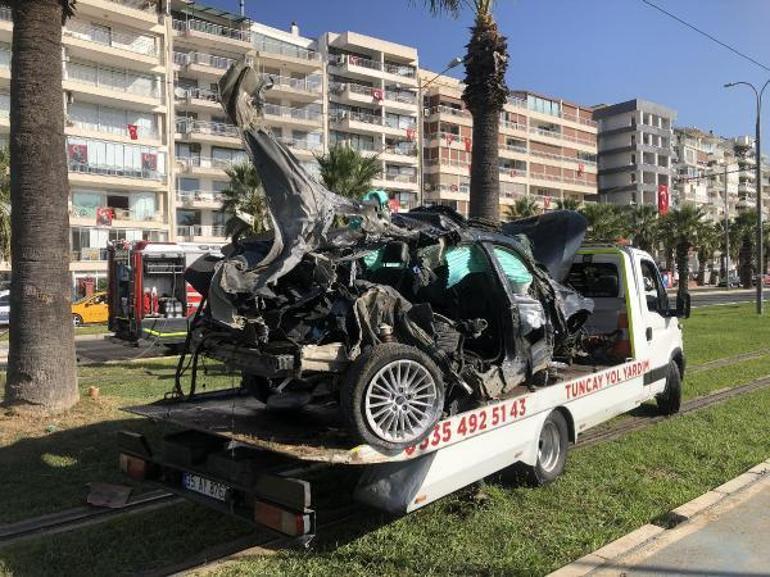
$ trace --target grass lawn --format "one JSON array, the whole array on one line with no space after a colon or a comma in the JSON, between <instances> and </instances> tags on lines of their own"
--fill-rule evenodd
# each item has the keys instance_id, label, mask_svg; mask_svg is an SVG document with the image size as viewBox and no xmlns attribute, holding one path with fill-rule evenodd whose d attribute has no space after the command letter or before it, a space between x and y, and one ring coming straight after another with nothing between
<instances>
[{"instance_id":1,"label":"grass lawn","mask_svg":"<svg viewBox=\"0 0 770 577\"><path fill-rule=\"evenodd\" d=\"M75 336L105 334L110 332L106 324L90 324L75 328ZM0 327L0 342L7 342L9 339L9 331L7 326L3 327Z\"/></svg>"},{"instance_id":2,"label":"grass lawn","mask_svg":"<svg viewBox=\"0 0 770 577\"><path fill-rule=\"evenodd\" d=\"M576 449L570 457L567 474L556 484L540 491L494 483L486 490L490 498L483 507L461 492L408 517L376 529L376 515L363 524L329 535L331 541L308 554L290 553L239 562L221 575L274 574L485 574L534 575L545 573L615 538L724 481L770 455L770 432L765 421L770 407L770 391L765 390L680 419L670 420L605 445ZM122 365L80 367L80 385L84 398L78 406L56 417L16 417L0 413L0 524L83 504L89 481L129 482L118 473L115 433L122 429L141 431L152 438L162 434L165 427L121 413L118 407L156 400L173 387L174 359ZM151 513L138 515L52 539L32 541L0 552L0 575L119 575L182 558L204 547L249 532L248 526L197 506L187 504ZM766 347L770 340L770 323L758 321L750 305L697 308L685 326L686 352L690 366ZM703 372L685 380L685 396L690 398L770 374L770 355ZM237 385L237 378L212 374L201 377L210 389ZM96 401L85 396L89 386L101 388Z\"/></svg>"}]
</instances>

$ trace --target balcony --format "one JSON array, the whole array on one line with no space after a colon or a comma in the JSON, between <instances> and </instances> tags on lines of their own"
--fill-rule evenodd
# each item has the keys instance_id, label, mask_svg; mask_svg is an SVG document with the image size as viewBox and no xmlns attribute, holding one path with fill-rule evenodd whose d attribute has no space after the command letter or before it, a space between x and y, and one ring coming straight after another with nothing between
<instances>
[{"instance_id":1,"label":"balcony","mask_svg":"<svg viewBox=\"0 0 770 577\"><path fill-rule=\"evenodd\" d=\"M499 122L499 129L503 131L508 131L522 133L526 133L528 130L527 125L519 123L501 119Z\"/></svg>"},{"instance_id":2,"label":"balcony","mask_svg":"<svg viewBox=\"0 0 770 577\"><path fill-rule=\"evenodd\" d=\"M365 85L352 82L335 82L330 84L329 89L333 96L342 101L371 105L381 102L384 96L381 89L373 86Z\"/></svg>"},{"instance_id":3,"label":"balcony","mask_svg":"<svg viewBox=\"0 0 770 577\"><path fill-rule=\"evenodd\" d=\"M584 178L573 178L559 175L555 175L543 173L530 173L530 179L573 185L592 188L591 190L586 192L596 192L597 188L597 182Z\"/></svg>"},{"instance_id":4,"label":"balcony","mask_svg":"<svg viewBox=\"0 0 770 577\"><path fill-rule=\"evenodd\" d=\"M433 121L437 120L457 124L461 124L465 126L472 126L473 121L471 113L466 109L455 108L444 105L437 105L430 108L428 111L429 120ZM429 118L434 116L438 116L438 118Z\"/></svg>"},{"instance_id":5,"label":"balcony","mask_svg":"<svg viewBox=\"0 0 770 577\"><path fill-rule=\"evenodd\" d=\"M173 56L174 64L186 69L190 72L211 76L218 79L236 60L232 58L200 52L186 52L174 51Z\"/></svg>"},{"instance_id":6,"label":"balcony","mask_svg":"<svg viewBox=\"0 0 770 577\"><path fill-rule=\"evenodd\" d=\"M440 159L433 158L431 159L426 159L424 163L426 168L425 173L435 173L439 172L461 176L468 176L470 173L471 166L469 162L444 158Z\"/></svg>"},{"instance_id":7,"label":"balcony","mask_svg":"<svg viewBox=\"0 0 770 577\"><path fill-rule=\"evenodd\" d=\"M225 236L225 229L224 225L181 225L177 227L177 237L185 241L191 242L206 239L213 239L224 240Z\"/></svg>"},{"instance_id":8,"label":"balcony","mask_svg":"<svg viewBox=\"0 0 770 577\"><path fill-rule=\"evenodd\" d=\"M527 154L528 151L526 146L501 143L498 146L500 152L511 152L521 154Z\"/></svg>"},{"instance_id":9,"label":"balcony","mask_svg":"<svg viewBox=\"0 0 770 577\"><path fill-rule=\"evenodd\" d=\"M129 23L133 26L140 27L150 27L158 24L158 5L146 0L78 0L77 6L78 14L87 15L91 14L98 17L102 16L106 13L111 13L125 23Z\"/></svg>"},{"instance_id":10,"label":"balcony","mask_svg":"<svg viewBox=\"0 0 770 577\"><path fill-rule=\"evenodd\" d=\"M106 135L110 135L117 140L130 140L130 135L127 128L128 123L116 125L103 124L95 122L90 122L75 120L68 118L66 122L66 127L77 129L69 132L88 132L97 133L102 137L108 137ZM158 130L155 126L146 126L136 125L136 133L139 140L152 140L157 141L160 137ZM91 137L96 135L87 135ZM156 145L161 143L152 143Z\"/></svg>"},{"instance_id":11,"label":"balcony","mask_svg":"<svg viewBox=\"0 0 770 577\"><path fill-rule=\"evenodd\" d=\"M183 118L176 121L176 132L189 140L196 141L239 146L241 145L240 130L234 125L220 122L196 120L187 118Z\"/></svg>"},{"instance_id":12,"label":"balcony","mask_svg":"<svg viewBox=\"0 0 770 577\"><path fill-rule=\"evenodd\" d=\"M265 73L263 77L273 82L269 93L283 94L293 98L301 98L309 100L315 100L321 98L322 88L322 80L318 75L301 78L296 78L269 74Z\"/></svg>"},{"instance_id":13,"label":"balcony","mask_svg":"<svg viewBox=\"0 0 770 577\"><path fill-rule=\"evenodd\" d=\"M387 90L386 88L384 95L385 104L388 108L413 111L417 105L417 97L415 93L409 91L399 90Z\"/></svg>"},{"instance_id":14,"label":"balcony","mask_svg":"<svg viewBox=\"0 0 770 577\"><path fill-rule=\"evenodd\" d=\"M507 166L499 166L498 168L500 176L503 177L512 179L526 177L527 175L527 168L519 168Z\"/></svg>"},{"instance_id":15,"label":"balcony","mask_svg":"<svg viewBox=\"0 0 770 577\"><path fill-rule=\"evenodd\" d=\"M202 191L198 190L192 191L186 191L176 190L176 199L185 207L214 208L221 208L222 196L219 192L211 191Z\"/></svg>"},{"instance_id":16,"label":"balcony","mask_svg":"<svg viewBox=\"0 0 770 577\"><path fill-rule=\"evenodd\" d=\"M257 54L261 61L265 63L276 63L282 66L289 66L296 69L307 70L321 69L322 65L322 60L321 56L318 52L288 43L265 37L257 33L254 44Z\"/></svg>"},{"instance_id":17,"label":"balcony","mask_svg":"<svg viewBox=\"0 0 770 577\"><path fill-rule=\"evenodd\" d=\"M189 109L207 111L221 111L221 106L219 102L219 97L217 92L209 89L196 87L184 88L175 85L175 97L177 105Z\"/></svg>"},{"instance_id":18,"label":"balcony","mask_svg":"<svg viewBox=\"0 0 770 577\"><path fill-rule=\"evenodd\" d=\"M66 63L65 68L64 89L81 91L85 93L114 101L139 103L143 103L151 106L161 105L163 92L161 83L156 76L135 73L122 68L114 68L95 63L70 61Z\"/></svg>"},{"instance_id":19,"label":"balcony","mask_svg":"<svg viewBox=\"0 0 770 577\"><path fill-rule=\"evenodd\" d=\"M188 157L177 157L176 162L182 172L195 176L221 178L225 176L224 171L233 165L233 161L229 159L195 156Z\"/></svg>"},{"instance_id":20,"label":"balcony","mask_svg":"<svg viewBox=\"0 0 770 577\"><path fill-rule=\"evenodd\" d=\"M156 190L163 188L166 177L165 152L157 148L153 147L74 137L68 137L66 150L71 181L78 184L90 184L107 187L145 190L149 189Z\"/></svg>"},{"instance_id":21,"label":"balcony","mask_svg":"<svg viewBox=\"0 0 770 577\"><path fill-rule=\"evenodd\" d=\"M385 62L384 67L385 72L401 77L408 78L416 78L416 70L414 66L404 64L400 64Z\"/></svg>"},{"instance_id":22,"label":"balcony","mask_svg":"<svg viewBox=\"0 0 770 577\"><path fill-rule=\"evenodd\" d=\"M296 153L308 155L312 155L315 153L319 153L323 151L323 144L319 141L311 141L304 139L294 139L286 137L277 138L281 143L290 148Z\"/></svg>"},{"instance_id":23,"label":"balcony","mask_svg":"<svg viewBox=\"0 0 770 577\"><path fill-rule=\"evenodd\" d=\"M71 55L82 57L93 57L93 52L98 51L103 59L109 64L122 65L128 57L132 62L142 63L151 68L160 65L158 44L156 36L123 30L119 30L103 26L98 26L82 21L72 19L68 21L63 31L63 42L68 48Z\"/></svg>"},{"instance_id":24,"label":"balcony","mask_svg":"<svg viewBox=\"0 0 770 577\"><path fill-rule=\"evenodd\" d=\"M192 18L186 20L172 19L172 27L175 33L185 37L190 40L199 42L205 46L210 46L211 41L217 41L228 44L233 47L237 47L244 51L252 50L250 31L220 25L199 19Z\"/></svg>"},{"instance_id":25,"label":"balcony","mask_svg":"<svg viewBox=\"0 0 770 577\"><path fill-rule=\"evenodd\" d=\"M340 111L338 110L330 114L330 121L336 125L340 130L346 131L370 133L381 134L383 131L383 125L384 119L379 115L348 111Z\"/></svg>"},{"instance_id":26,"label":"balcony","mask_svg":"<svg viewBox=\"0 0 770 577\"><path fill-rule=\"evenodd\" d=\"M155 225L159 223L163 223L163 214L158 211L138 210L133 210L111 207L106 207L111 211L112 215L113 226L117 225L118 227L130 225L134 226L147 223ZM96 208L92 207L84 207L72 206L70 210L70 216L74 219L88 220L92 222L96 220Z\"/></svg>"},{"instance_id":27,"label":"balcony","mask_svg":"<svg viewBox=\"0 0 770 577\"><path fill-rule=\"evenodd\" d=\"M315 108L292 108L269 103L264 105L263 110L265 118L275 124L295 126L309 126L315 128L320 127L322 120L322 115L321 111Z\"/></svg>"}]
</instances>

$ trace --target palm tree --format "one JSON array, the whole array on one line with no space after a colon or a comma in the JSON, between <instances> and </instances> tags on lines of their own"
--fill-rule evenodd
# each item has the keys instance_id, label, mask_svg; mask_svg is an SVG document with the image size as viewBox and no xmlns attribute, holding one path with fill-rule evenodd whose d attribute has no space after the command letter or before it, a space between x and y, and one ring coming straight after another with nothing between
<instances>
[{"instance_id":1,"label":"palm tree","mask_svg":"<svg viewBox=\"0 0 770 577\"><path fill-rule=\"evenodd\" d=\"M707 262L713 259L714 253L721 243L721 238L719 235L720 225L711 221L703 221L700 226L697 235L697 245L698 267L697 284L703 287L706 283L706 274Z\"/></svg>"},{"instance_id":2,"label":"palm tree","mask_svg":"<svg viewBox=\"0 0 770 577\"><path fill-rule=\"evenodd\" d=\"M74 0L4 0L12 6L13 29L10 96L11 216L11 254L12 262L10 340L5 395L5 403L16 406L34 406L50 409L63 409L74 405L79 398L78 394L73 329L71 320L70 241L68 208L69 188L64 132L64 111L62 103L62 25L73 14Z\"/></svg>"},{"instance_id":3,"label":"palm tree","mask_svg":"<svg viewBox=\"0 0 770 577\"><path fill-rule=\"evenodd\" d=\"M466 47L465 67L466 73L463 99L473 118L469 216L495 222L499 222L499 199L498 132L500 116L508 96L505 80L508 58L507 39L500 34L492 14L493 0L424 0L432 13L436 14L444 11L456 16L464 5L474 10L474 23L471 29L471 38Z\"/></svg>"},{"instance_id":4,"label":"palm tree","mask_svg":"<svg viewBox=\"0 0 770 577\"><path fill-rule=\"evenodd\" d=\"M659 228L658 209L654 205L648 204L639 204L634 206L629 206L626 211L628 231L632 241L635 246L647 252L651 252L658 240Z\"/></svg>"},{"instance_id":5,"label":"palm tree","mask_svg":"<svg viewBox=\"0 0 770 577\"><path fill-rule=\"evenodd\" d=\"M558 199L556 202L556 208L560 210L565 210L578 211L581 207L581 201L577 199L567 197L563 199Z\"/></svg>"},{"instance_id":6,"label":"palm tree","mask_svg":"<svg viewBox=\"0 0 770 577\"><path fill-rule=\"evenodd\" d=\"M513 205L508 205L506 208L506 220L509 221L525 218L537 215L541 210L535 201L531 197L525 196L516 200Z\"/></svg>"},{"instance_id":7,"label":"palm tree","mask_svg":"<svg viewBox=\"0 0 770 577\"><path fill-rule=\"evenodd\" d=\"M368 157L362 155L356 150L351 147L338 144L329 149L325 155L316 157L320 170L321 181L327 189L342 196L360 200L372 187L372 180L378 177L382 171L381 162L378 156Z\"/></svg>"},{"instance_id":8,"label":"palm tree","mask_svg":"<svg viewBox=\"0 0 770 577\"><path fill-rule=\"evenodd\" d=\"M671 210L666 216L666 220L669 226L669 230L673 238L675 249L677 270L679 278L679 293L687 292L688 281L690 272L689 263L689 253L692 248L698 246L700 232L705 213L702 207L687 203L678 208Z\"/></svg>"},{"instance_id":9,"label":"palm tree","mask_svg":"<svg viewBox=\"0 0 770 577\"><path fill-rule=\"evenodd\" d=\"M588 227L587 236L590 240L597 241L601 241L614 242L626 235L627 231L621 210L616 205L603 203L591 203L584 206L580 211L588 222Z\"/></svg>"},{"instance_id":10,"label":"palm tree","mask_svg":"<svg viewBox=\"0 0 770 577\"><path fill-rule=\"evenodd\" d=\"M732 229L736 237L735 242L731 237L731 241L738 251L738 270L741 282L744 288L751 288L754 271L754 261L756 226L756 211L752 209L740 211L732 224Z\"/></svg>"},{"instance_id":11,"label":"palm tree","mask_svg":"<svg viewBox=\"0 0 770 577\"><path fill-rule=\"evenodd\" d=\"M252 162L244 162L233 165L225 170L230 180L228 187L219 192L223 196L222 209L224 213L231 216L225 224L225 234L229 236L243 229L242 220L235 216L239 213L244 213L253 217L252 232L257 233L264 232L270 228L268 217L267 207L261 180Z\"/></svg>"},{"instance_id":12,"label":"palm tree","mask_svg":"<svg viewBox=\"0 0 770 577\"><path fill-rule=\"evenodd\" d=\"M9 262L11 253L11 210L10 197L11 193L10 174L10 153L7 147L0 149L0 261Z\"/></svg>"}]
</instances>

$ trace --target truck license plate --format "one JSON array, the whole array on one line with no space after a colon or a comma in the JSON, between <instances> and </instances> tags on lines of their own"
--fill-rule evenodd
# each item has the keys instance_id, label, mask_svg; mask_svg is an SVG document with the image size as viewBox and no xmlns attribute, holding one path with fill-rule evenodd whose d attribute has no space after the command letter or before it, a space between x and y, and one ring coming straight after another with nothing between
<instances>
[{"instance_id":1,"label":"truck license plate","mask_svg":"<svg viewBox=\"0 0 770 577\"><path fill-rule=\"evenodd\" d=\"M182 478L183 487L189 490L215 499L224 502L228 491L229 487L223 484L195 474L184 472Z\"/></svg>"}]
</instances>

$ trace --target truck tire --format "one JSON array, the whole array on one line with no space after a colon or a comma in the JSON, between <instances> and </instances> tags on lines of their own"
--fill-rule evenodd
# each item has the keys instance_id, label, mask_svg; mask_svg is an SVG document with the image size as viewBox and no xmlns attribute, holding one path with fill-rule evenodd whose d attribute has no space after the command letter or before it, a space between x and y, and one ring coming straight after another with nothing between
<instances>
[{"instance_id":1,"label":"truck tire","mask_svg":"<svg viewBox=\"0 0 770 577\"><path fill-rule=\"evenodd\" d=\"M397 343L386 343L366 349L348 368L340 393L341 408L352 432L362 441L385 453L394 454L423 440L431 431L441 416L444 408L445 388L440 371L428 355L414 347Z\"/></svg>"},{"instance_id":2,"label":"truck tire","mask_svg":"<svg viewBox=\"0 0 770 577\"><path fill-rule=\"evenodd\" d=\"M682 397L681 378L678 365L673 360L669 364L668 373L665 386L664 391L656 396L656 401L659 411L663 415L672 415L678 413L680 409Z\"/></svg>"},{"instance_id":3,"label":"truck tire","mask_svg":"<svg viewBox=\"0 0 770 577\"><path fill-rule=\"evenodd\" d=\"M552 411L544 422L539 435L537 460L534 466L525 467L531 486L544 486L554 481L564 471L569 444L569 430L567 422L560 411Z\"/></svg>"}]
</instances>

